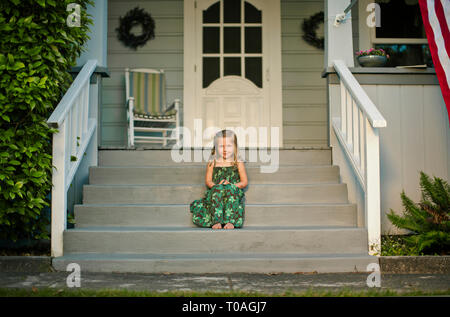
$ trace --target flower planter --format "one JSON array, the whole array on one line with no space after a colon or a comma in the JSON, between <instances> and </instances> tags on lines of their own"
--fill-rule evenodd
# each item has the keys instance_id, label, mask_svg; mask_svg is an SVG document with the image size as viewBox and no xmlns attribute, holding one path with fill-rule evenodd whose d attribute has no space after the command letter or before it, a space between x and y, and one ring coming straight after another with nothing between
<instances>
[{"instance_id":1,"label":"flower planter","mask_svg":"<svg viewBox=\"0 0 450 317\"><path fill-rule=\"evenodd\" d=\"M375 55L367 55L363 56L359 56L357 59L359 64L363 67L382 67L386 64L387 60L387 56Z\"/></svg>"}]
</instances>

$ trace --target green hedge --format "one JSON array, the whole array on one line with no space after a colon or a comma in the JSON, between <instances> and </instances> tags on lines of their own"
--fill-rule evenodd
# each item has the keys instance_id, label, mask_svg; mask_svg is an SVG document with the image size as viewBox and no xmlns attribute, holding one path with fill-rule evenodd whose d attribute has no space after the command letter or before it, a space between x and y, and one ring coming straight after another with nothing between
<instances>
[{"instance_id":1,"label":"green hedge","mask_svg":"<svg viewBox=\"0 0 450 317\"><path fill-rule=\"evenodd\" d=\"M56 131L47 126L46 121L72 82L72 77L68 71L72 67L83 50L83 46L88 39L89 24L93 21L86 12L86 6L94 3L89 0L76 0L80 5L81 20L80 27L69 27L66 21L71 12L67 10L67 5L76 1L46 0L1 0L0 5L0 224L0 239L49 239L49 217L44 215L43 210L50 205L51 179L52 164L51 151L52 133Z\"/></svg>"}]
</instances>

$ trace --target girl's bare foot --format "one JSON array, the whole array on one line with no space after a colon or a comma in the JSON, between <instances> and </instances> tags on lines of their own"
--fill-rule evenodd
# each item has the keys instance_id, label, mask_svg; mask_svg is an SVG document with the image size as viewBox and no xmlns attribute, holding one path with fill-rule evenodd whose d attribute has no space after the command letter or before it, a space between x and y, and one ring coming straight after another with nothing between
<instances>
[{"instance_id":1,"label":"girl's bare foot","mask_svg":"<svg viewBox=\"0 0 450 317\"><path fill-rule=\"evenodd\" d=\"M222 225L220 223L216 223L216 224L212 226L212 229L222 229Z\"/></svg>"},{"instance_id":2,"label":"girl's bare foot","mask_svg":"<svg viewBox=\"0 0 450 317\"><path fill-rule=\"evenodd\" d=\"M224 227L224 229L234 229L234 225L230 223L227 223Z\"/></svg>"}]
</instances>

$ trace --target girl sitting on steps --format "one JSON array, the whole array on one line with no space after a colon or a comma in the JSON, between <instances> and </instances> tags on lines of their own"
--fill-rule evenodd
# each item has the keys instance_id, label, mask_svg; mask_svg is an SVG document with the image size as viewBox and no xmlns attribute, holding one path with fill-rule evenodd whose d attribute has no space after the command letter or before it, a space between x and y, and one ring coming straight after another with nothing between
<instances>
[{"instance_id":1,"label":"girl sitting on steps","mask_svg":"<svg viewBox=\"0 0 450 317\"><path fill-rule=\"evenodd\" d=\"M217 133L214 138L214 146L211 153L212 160L209 160L206 171L205 183L208 188L203 198L195 200L189 205L193 223L202 227L212 227L212 229L228 229L239 228L243 226L245 205L244 202L245 195L243 190L248 184L244 163L242 160L238 159L238 153L237 138L234 132L230 130L222 130Z\"/></svg>"}]
</instances>

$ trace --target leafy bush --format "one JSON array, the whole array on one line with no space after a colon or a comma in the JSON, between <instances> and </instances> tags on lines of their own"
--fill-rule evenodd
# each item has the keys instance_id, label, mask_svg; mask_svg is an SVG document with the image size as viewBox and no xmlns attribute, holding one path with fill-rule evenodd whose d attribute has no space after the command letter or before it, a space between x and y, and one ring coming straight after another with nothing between
<instances>
[{"instance_id":1,"label":"leafy bush","mask_svg":"<svg viewBox=\"0 0 450 317\"><path fill-rule=\"evenodd\" d=\"M71 83L72 78L68 71L75 63L87 39L88 25L93 23L86 13L87 4L94 4L89 0L76 0L80 6L81 20L80 27L69 27L65 21L70 13L66 6L74 0L1 0L0 5L0 180L0 239L49 239L48 227L49 219L43 215L43 208L49 205L49 195L51 188L52 159L51 154L51 136L56 130L48 128L46 121Z\"/></svg>"},{"instance_id":2,"label":"leafy bush","mask_svg":"<svg viewBox=\"0 0 450 317\"><path fill-rule=\"evenodd\" d=\"M420 255L417 249L417 245L411 245L404 240L409 237L402 235L383 235L381 238L381 256L416 256Z\"/></svg>"},{"instance_id":3,"label":"leafy bush","mask_svg":"<svg viewBox=\"0 0 450 317\"><path fill-rule=\"evenodd\" d=\"M448 183L439 178L435 177L433 182L429 176L420 171L420 184L422 191L422 198L420 203L416 204L402 192L401 195L402 202L405 209L404 215L396 215L391 208L387 217L396 227L412 231L414 234L403 239L412 247L415 247L419 253L434 254L448 254L450 250L450 187Z\"/></svg>"}]
</instances>

